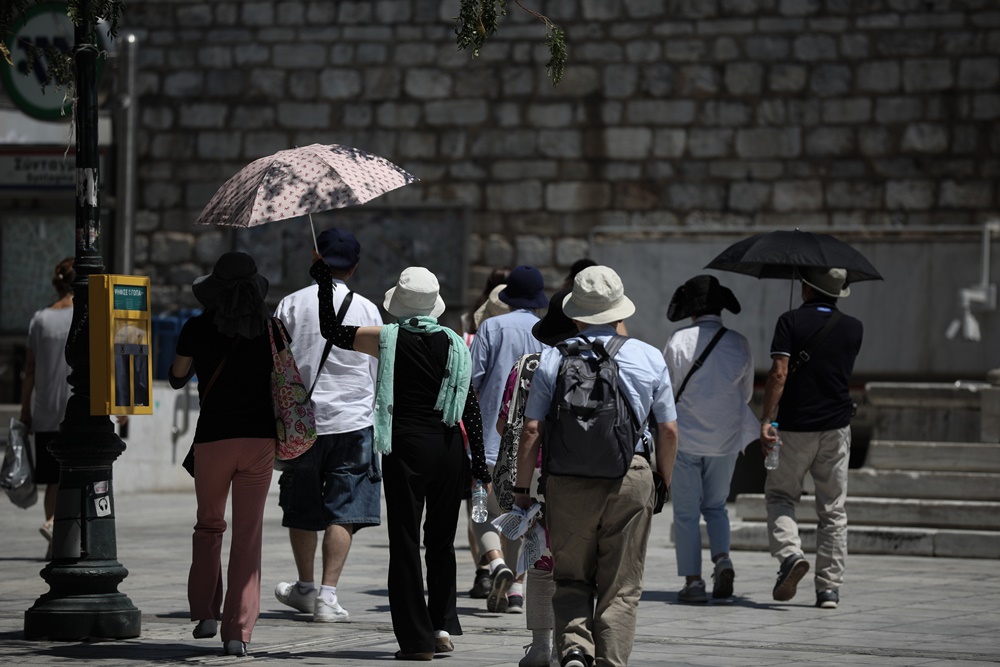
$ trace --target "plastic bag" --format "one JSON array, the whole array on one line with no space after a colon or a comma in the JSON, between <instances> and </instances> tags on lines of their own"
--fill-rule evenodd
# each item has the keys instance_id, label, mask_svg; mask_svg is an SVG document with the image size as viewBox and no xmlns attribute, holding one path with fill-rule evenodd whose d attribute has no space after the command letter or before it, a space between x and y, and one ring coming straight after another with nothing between
<instances>
[{"instance_id":1,"label":"plastic bag","mask_svg":"<svg viewBox=\"0 0 1000 667\"><path fill-rule=\"evenodd\" d=\"M0 469L0 486L6 493L12 502L19 507L26 509L37 503L37 490L34 482L27 428L24 424L16 419L11 418L8 440L6 445L3 463Z\"/></svg>"}]
</instances>

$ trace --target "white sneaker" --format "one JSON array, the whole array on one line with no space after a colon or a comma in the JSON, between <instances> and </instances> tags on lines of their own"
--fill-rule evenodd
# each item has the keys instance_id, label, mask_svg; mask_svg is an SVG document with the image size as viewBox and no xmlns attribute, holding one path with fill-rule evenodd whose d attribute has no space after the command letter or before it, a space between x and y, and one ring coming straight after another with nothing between
<instances>
[{"instance_id":1,"label":"white sneaker","mask_svg":"<svg viewBox=\"0 0 1000 667\"><path fill-rule=\"evenodd\" d=\"M332 603L320 597L316 597L314 606L313 619L314 622L328 623L345 622L349 621L349 613L341 607L336 599Z\"/></svg>"},{"instance_id":2,"label":"white sneaker","mask_svg":"<svg viewBox=\"0 0 1000 667\"><path fill-rule=\"evenodd\" d=\"M281 582L276 587L274 592L276 599L280 602L301 612L308 613L313 613L315 601L318 597L318 591L314 588L305 593L301 592L299 588L295 582Z\"/></svg>"}]
</instances>

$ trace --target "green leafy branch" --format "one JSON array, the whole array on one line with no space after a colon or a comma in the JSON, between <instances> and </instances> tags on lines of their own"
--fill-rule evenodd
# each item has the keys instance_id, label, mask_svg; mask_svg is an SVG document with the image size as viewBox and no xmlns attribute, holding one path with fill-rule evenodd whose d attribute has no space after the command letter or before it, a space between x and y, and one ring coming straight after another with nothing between
<instances>
[{"instance_id":1,"label":"green leafy branch","mask_svg":"<svg viewBox=\"0 0 1000 667\"><path fill-rule=\"evenodd\" d=\"M506 16L507 0L461 0L460 12L455 25L456 40L459 49L472 48L473 58L477 57L487 38L497 32L500 16ZM513 0L516 5L533 16L544 24L546 29L544 42L550 53L550 58L546 66L547 73L555 87L561 81L564 71L567 55L564 31L546 16L523 5L520 0Z\"/></svg>"}]
</instances>

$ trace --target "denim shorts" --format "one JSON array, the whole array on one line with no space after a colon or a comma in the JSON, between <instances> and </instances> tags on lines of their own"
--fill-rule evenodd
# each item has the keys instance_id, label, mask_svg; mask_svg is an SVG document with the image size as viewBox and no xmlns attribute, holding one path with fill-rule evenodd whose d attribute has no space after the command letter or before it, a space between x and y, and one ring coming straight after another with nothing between
<instances>
[{"instance_id":1,"label":"denim shorts","mask_svg":"<svg viewBox=\"0 0 1000 667\"><path fill-rule=\"evenodd\" d=\"M332 524L353 524L355 532L362 527L379 525L381 509L381 472L372 445L372 427L341 434L321 435L293 469L283 472L279 480L279 504L283 511L282 526L305 530L322 531Z\"/></svg>"}]
</instances>

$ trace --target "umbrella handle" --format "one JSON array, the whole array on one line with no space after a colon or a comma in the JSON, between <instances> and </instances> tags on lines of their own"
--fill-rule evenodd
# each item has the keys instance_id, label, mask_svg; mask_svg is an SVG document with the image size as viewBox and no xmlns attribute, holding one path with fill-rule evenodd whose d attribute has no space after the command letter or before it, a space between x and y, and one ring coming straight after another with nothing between
<instances>
[{"instance_id":1,"label":"umbrella handle","mask_svg":"<svg viewBox=\"0 0 1000 667\"><path fill-rule=\"evenodd\" d=\"M314 248L318 254L319 253L318 248L317 237L311 213L309 212L308 217L311 229L312 239L314 243Z\"/></svg>"}]
</instances>

